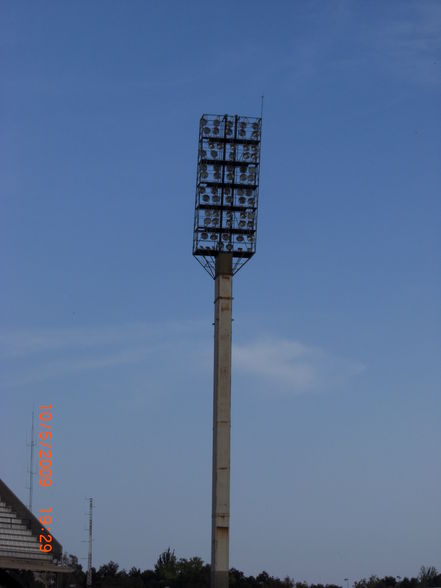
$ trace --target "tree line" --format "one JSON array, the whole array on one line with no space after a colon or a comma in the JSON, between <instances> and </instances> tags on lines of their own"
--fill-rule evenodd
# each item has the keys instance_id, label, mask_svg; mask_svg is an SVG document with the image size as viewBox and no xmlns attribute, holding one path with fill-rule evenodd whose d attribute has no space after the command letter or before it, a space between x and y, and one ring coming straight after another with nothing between
<instances>
[{"instance_id":1,"label":"tree line","mask_svg":"<svg viewBox=\"0 0 441 588\"><path fill-rule=\"evenodd\" d=\"M174 551L169 548L159 555L153 570L144 570L134 567L127 571L120 568L116 562L111 561L96 569L92 567L92 588L210 588L210 565L204 563L200 557L184 558L177 559ZM441 588L441 575L434 566L426 567L422 566L417 577L407 578L388 576L381 578L374 576L354 582L352 588ZM256 576L247 576L239 570L232 568L229 575L230 588L343 588L342 586L331 584L312 584L296 581L288 576L283 579L276 578L263 571ZM68 574L61 574L57 585L61 588L86 588L86 572L75 555L65 555L62 562L72 568L72 572ZM26 588L42 588L45 584L44 579L33 575L32 572L16 572L15 577Z\"/></svg>"}]
</instances>

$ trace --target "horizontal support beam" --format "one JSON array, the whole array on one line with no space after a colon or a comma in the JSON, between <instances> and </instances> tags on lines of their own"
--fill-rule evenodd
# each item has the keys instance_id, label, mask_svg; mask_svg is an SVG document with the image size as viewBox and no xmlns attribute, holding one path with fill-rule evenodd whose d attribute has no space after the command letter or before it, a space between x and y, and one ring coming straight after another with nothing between
<instances>
[{"instance_id":1,"label":"horizontal support beam","mask_svg":"<svg viewBox=\"0 0 441 588\"><path fill-rule=\"evenodd\" d=\"M219 165L235 167L243 167L248 166L259 167L259 161L234 160L230 160L205 158L201 158L199 161L199 165Z\"/></svg>"},{"instance_id":2,"label":"horizontal support beam","mask_svg":"<svg viewBox=\"0 0 441 588\"><path fill-rule=\"evenodd\" d=\"M201 184L205 184L208 187L215 187L219 188L223 186L234 189L249 189L254 190L258 187L257 183L253 184L247 183L248 184L242 183L229 182L225 181L224 182L220 181L215 181L208 179L199 179L197 185L198 188Z\"/></svg>"},{"instance_id":3,"label":"horizontal support beam","mask_svg":"<svg viewBox=\"0 0 441 588\"><path fill-rule=\"evenodd\" d=\"M198 227L196 232L200 233L205 232L212 233L225 234L236 235L240 235L244 236L253 235L256 233L256 229L237 229L221 227Z\"/></svg>"},{"instance_id":4,"label":"horizontal support beam","mask_svg":"<svg viewBox=\"0 0 441 588\"><path fill-rule=\"evenodd\" d=\"M216 248L208 249L204 249L198 248L194 250L193 255L197 256L208 257L214 257L222 252L229 253L235 258L250 258L254 255L255 251L237 251L233 250L228 252L224 251L220 251Z\"/></svg>"},{"instance_id":5,"label":"horizontal support beam","mask_svg":"<svg viewBox=\"0 0 441 588\"><path fill-rule=\"evenodd\" d=\"M0 557L0 569L7 569L36 571L62 573L72 573L73 571L72 567L61 565L57 565L53 563L43 562L18 558L8 557Z\"/></svg>"}]
</instances>

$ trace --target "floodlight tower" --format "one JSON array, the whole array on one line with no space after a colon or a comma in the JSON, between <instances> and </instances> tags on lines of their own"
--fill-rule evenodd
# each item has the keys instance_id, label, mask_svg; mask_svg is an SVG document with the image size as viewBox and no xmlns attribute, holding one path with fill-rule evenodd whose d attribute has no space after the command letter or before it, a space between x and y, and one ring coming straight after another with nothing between
<instances>
[{"instance_id":1,"label":"floodlight tower","mask_svg":"<svg viewBox=\"0 0 441 588\"><path fill-rule=\"evenodd\" d=\"M231 379L232 301L232 277L256 252L257 211L259 184L260 148L262 118L222 115L202 115L200 123L193 245L193 254L199 262L215 281L213 440L212 490L211 588L228 588L229 560L230 476Z\"/></svg>"}]
</instances>

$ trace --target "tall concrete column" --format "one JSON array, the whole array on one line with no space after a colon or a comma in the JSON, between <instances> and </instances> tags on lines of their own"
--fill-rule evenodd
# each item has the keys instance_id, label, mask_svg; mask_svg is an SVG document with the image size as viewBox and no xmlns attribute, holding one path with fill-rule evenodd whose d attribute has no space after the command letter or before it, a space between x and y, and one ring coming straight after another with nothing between
<instances>
[{"instance_id":1,"label":"tall concrete column","mask_svg":"<svg viewBox=\"0 0 441 588\"><path fill-rule=\"evenodd\" d=\"M211 583L211 588L228 588L229 560L229 528L230 506L230 438L231 416L231 354L232 332L232 255L227 253L220 253L216 258L215 289L214 374L213 435L212 522Z\"/></svg>"}]
</instances>

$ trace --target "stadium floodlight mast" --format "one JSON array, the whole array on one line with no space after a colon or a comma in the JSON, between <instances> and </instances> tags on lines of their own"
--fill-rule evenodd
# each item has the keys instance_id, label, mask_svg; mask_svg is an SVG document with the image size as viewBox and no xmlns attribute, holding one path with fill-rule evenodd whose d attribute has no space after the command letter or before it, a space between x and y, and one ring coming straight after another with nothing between
<instances>
[{"instance_id":1,"label":"stadium floodlight mast","mask_svg":"<svg viewBox=\"0 0 441 588\"><path fill-rule=\"evenodd\" d=\"M229 578L230 462L231 386L232 298L232 277L256 252L256 240L262 118L208 114L202 116L200 122L193 245L193 255L215 281L214 365L212 501L211 584L211 588L228 588Z\"/></svg>"}]
</instances>

